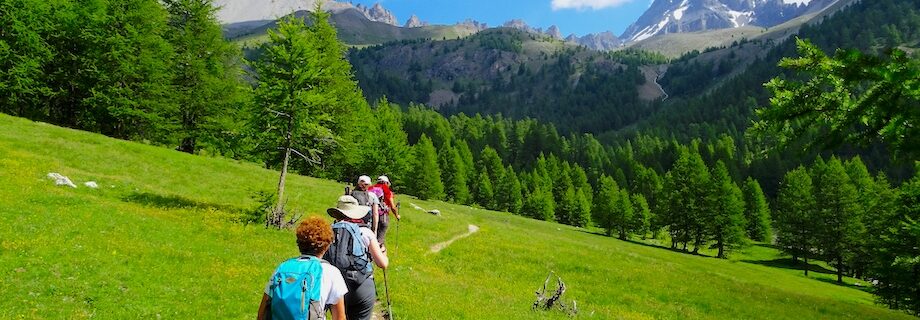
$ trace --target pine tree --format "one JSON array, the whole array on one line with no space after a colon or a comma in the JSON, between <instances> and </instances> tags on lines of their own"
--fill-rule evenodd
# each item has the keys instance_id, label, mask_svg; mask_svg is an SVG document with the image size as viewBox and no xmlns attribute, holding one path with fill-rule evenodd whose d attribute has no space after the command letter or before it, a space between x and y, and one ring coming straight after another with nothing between
<instances>
[{"instance_id":1,"label":"pine tree","mask_svg":"<svg viewBox=\"0 0 920 320\"><path fill-rule=\"evenodd\" d=\"M229 129L221 118L232 118L242 98L241 93L243 84L239 81L242 71L235 63L239 58L239 52L228 42L224 39L220 24L216 17L217 9L212 0L164 0L163 3L169 15L168 20L169 31L165 34L175 51L173 66L175 76L173 80L173 96L178 106L172 116L178 123L179 150L188 153L194 153L198 151L201 142L214 144L222 132Z\"/></svg>"},{"instance_id":2,"label":"pine tree","mask_svg":"<svg viewBox=\"0 0 920 320\"><path fill-rule=\"evenodd\" d=\"M426 135L422 135L417 145L413 146L413 158L412 173L409 178L409 184L414 195L423 200L432 199L442 199L444 192L444 188L438 163L437 155L432 142Z\"/></svg>"},{"instance_id":3,"label":"pine tree","mask_svg":"<svg viewBox=\"0 0 920 320\"><path fill-rule=\"evenodd\" d=\"M765 197L759 183L754 179L749 177L744 184L743 190L745 206L745 218L747 235L751 240L772 242L770 210Z\"/></svg>"},{"instance_id":4,"label":"pine tree","mask_svg":"<svg viewBox=\"0 0 920 320\"><path fill-rule=\"evenodd\" d=\"M858 237L865 231L860 219L860 213L859 194L849 178L841 161L833 156L824 166L817 168L813 175L817 177L815 184L815 197L818 209L818 245L823 255L837 270L837 282L842 284L845 266L844 262L852 258L859 241Z\"/></svg>"},{"instance_id":5,"label":"pine tree","mask_svg":"<svg viewBox=\"0 0 920 320\"><path fill-rule=\"evenodd\" d=\"M801 166L786 173L781 183L777 199L777 208L775 216L777 235L777 243L782 250L792 256L794 261L801 257L805 263L805 275L808 276L808 260L817 244L817 226L818 222L817 207L814 196L814 190L811 176L805 168Z\"/></svg>"},{"instance_id":6,"label":"pine tree","mask_svg":"<svg viewBox=\"0 0 920 320\"><path fill-rule=\"evenodd\" d=\"M575 221L579 208L579 201L577 193L573 187L569 187L562 195L557 203L557 222L568 225L575 225Z\"/></svg>"},{"instance_id":7,"label":"pine tree","mask_svg":"<svg viewBox=\"0 0 920 320\"><path fill-rule=\"evenodd\" d=\"M524 203L522 211L525 215L539 220L550 221L554 220L555 204L551 192L540 187L537 187L524 197Z\"/></svg>"},{"instance_id":8,"label":"pine tree","mask_svg":"<svg viewBox=\"0 0 920 320\"><path fill-rule=\"evenodd\" d=\"M669 228L672 239L672 248L676 248L679 243L683 243L685 251L689 241L694 241L694 254L698 251L707 237L708 221L713 211L711 209L712 204L710 174L701 157L694 147L689 148L682 148L679 152L679 156L673 167L666 175L664 188L663 207L660 211L664 215L663 220Z\"/></svg>"},{"instance_id":9,"label":"pine tree","mask_svg":"<svg viewBox=\"0 0 920 320\"><path fill-rule=\"evenodd\" d=\"M594 198L594 206L591 211L593 220L600 227L606 230L607 236L612 236L617 226L613 216L618 209L620 193L620 189L614 180L610 176L603 175L600 179L598 183L597 193Z\"/></svg>"},{"instance_id":10,"label":"pine tree","mask_svg":"<svg viewBox=\"0 0 920 320\"><path fill-rule=\"evenodd\" d=\"M847 175L858 193L859 210L857 219L865 226L870 222L869 212L875 208L880 200L878 193L874 192L877 186L871 175L862 160L857 156L846 161L844 165ZM860 234L854 235L852 253L851 258L844 262L847 265L850 276L860 278L864 276L872 260L871 252L875 251L873 247L869 247L869 239L873 236L866 232L867 228L862 228Z\"/></svg>"},{"instance_id":11,"label":"pine tree","mask_svg":"<svg viewBox=\"0 0 920 320\"><path fill-rule=\"evenodd\" d=\"M645 239L650 230L651 212L648 204L645 198L642 194L633 194L631 197L631 202L633 206L633 217L632 226L633 232Z\"/></svg>"},{"instance_id":12,"label":"pine tree","mask_svg":"<svg viewBox=\"0 0 920 320\"><path fill-rule=\"evenodd\" d=\"M490 209L494 209L496 204L493 187L492 183L487 171L480 171L480 172L476 180L475 198L477 203L485 208Z\"/></svg>"},{"instance_id":13,"label":"pine tree","mask_svg":"<svg viewBox=\"0 0 920 320\"><path fill-rule=\"evenodd\" d=\"M363 100L351 75L351 67L343 55L344 49L335 37L335 29L329 26L327 13L314 13L314 25L309 29L301 19L291 17L281 20L276 30L269 30L269 40L263 47L264 53L262 58L256 65L258 85L256 96L258 109L254 110L254 131L259 133L258 138L270 154L276 154L280 148L282 161L278 189L278 201L272 218L267 223L278 225L283 217L284 188L292 153L305 160L305 165L315 165L323 162L318 156L335 148L335 141L340 141L341 125L336 122L348 120L350 108L354 102Z\"/></svg>"},{"instance_id":14,"label":"pine tree","mask_svg":"<svg viewBox=\"0 0 920 320\"><path fill-rule=\"evenodd\" d=\"M496 186L494 192L498 209L513 213L519 213L523 204L523 200L521 192L521 186L519 178L512 167L508 166L504 171L504 174Z\"/></svg>"},{"instance_id":15,"label":"pine tree","mask_svg":"<svg viewBox=\"0 0 920 320\"><path fill-rule=\"evenodd\" d=\"M920 234L920 174L916 174L914 178L902 185L897 199L895 203L897 212L893 224L888 226L881 236L882 250L877 251L876 263L872 269L870 275L879 281L874 287L882 302L893 308L905 310L914 315L920 315L920 289L918 285L920 281Z\"/></svg>"},{"instance_id":16,"label":"pine tree","mask_svg":"<svg viewBox=\"0 0 920 320\"><path fill-rule=\"evenodd\" d=\"M627 240L629 235L633 231L634 220L633 207L628 190L624 189L620 189L616 199L616 205L611 215L611 217L613 224L618 231L620 240Z\"/></svg>"},{"instance_id":17,"label":"pine tree","mask_svg":"<svg viewBox=\"0 0 920 320\"><path fill-rule=\"evenodd\" d=\"M460 204L468 204L470 200L470 194L466 178L467 176L465 165L456 149L449 145L444 145L438 153L440 167L442 171L442 176L445 187L446 195L447 200Z\"/></svg>"},{"instance_id":18,"label":"pine tree","mask_svg":"<svg viewBox=\"0 0 920 320\"><path fill-rule=\"evenodd\" d=\"M385 98L379 100L372 112L372 121L373 125L365 134L373 139L360 139L363 144L358 148L363 151L358 158L360 169L350 176L371 173L381 175L387 175L393 186L403 186L407 182L405 178L409 171L409 158L411 154L411 148L408 144L408 138L402 126L400 106L389 103ZM449 186L446 176L443 181ZM442 174L445 170L442 165Z\"/></svg>"},{"instance_id":19,"label":"pine tree","mask_svg":"<svg viewBox=\"0 0 920 320\"><path fill-rule=\"evenodd\" d=\"M714 213L709 231L718 251L717 258L726 258L726 252L743 244L745 235L744 224L745 205L742 192L732 180L727 168L723 162L719 160L714 168L712 181L713 185L711 189L715 198Z\"/></svg>"},{"instance_id":20,"label":"pine tree","mask_svg":"<svg viewBox=\"0 0 920 320\"><path fill-rule=\"evenodd\" d=\"M591 214L592 216L591 207L592 203L589 199L594 197L590 195L591 192L585 189L579 189L576 194L576 204L575 213L572 219L572 225L579 227L588 227L591 223Z\"/></svg>"},{"instance_id":21,"label":"pine tree","mask_svg":"<svg viewBox=\"0 0 920 320\"><path fill-rule=\"evenodd\" d=\"M467 142L460 140L456 140L454 145L463 163L466 175L467 189L470 193L470 195L466 204L470 204L473 200L472 191L474 190L477 176L476 168L474 158Z\"/></svg>"},{"instance_id":22,"label":"pine tree","mask_svg":"<svg viewBox=\"0 0 920 320\"><path fill-rule=\"evenodd\" d=\"M555 213L557 222L571 225L573 216L575 213L577 201L573 184L569 172L571 170L569 164L558 160L558 158L551 156L548 161L552 178L552 191L554 200L557 204Z\"/></svg>"}]
</instances>

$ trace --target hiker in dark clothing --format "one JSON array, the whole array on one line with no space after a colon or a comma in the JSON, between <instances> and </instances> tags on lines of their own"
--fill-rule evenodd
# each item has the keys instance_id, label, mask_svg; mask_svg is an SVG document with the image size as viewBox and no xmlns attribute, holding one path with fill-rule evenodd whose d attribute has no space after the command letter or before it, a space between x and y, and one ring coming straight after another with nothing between
<instances>
[{"instance_id":1,"label":"hiker in dark clothing","mask_svg":"<svg viewBox=\"0 0 920 320\"><path fill-rule=\"evenodd\" d=\"M339 269L344 277L348 292L345 296L345 304L347 319L370 320L376 298L376 289L373 277L372 263L385 270L389 263L388 258L378 242L373 231L365 226L360 226L370 207L359 205L358 200L351 196L341 196L336 207L328 209L327 213L337 220L333 225L334 241L324 256L324 259Z\"/></svg>"},{"instance_id":2,"label":"hiker in dark clothing","mask_svg":"<svg viewBox=\"0 0 920 320\"><path fill-rule=\"evenodd\" d=\"M362 217L363 223L376 234L379 227L379 199L369 192L369 188L371 185L371 180L369 176L364 175L359 177L355 189L350 192L350 195L356 199L359 205L369 207L369 211Z\"/></svg>"}]
</instances>

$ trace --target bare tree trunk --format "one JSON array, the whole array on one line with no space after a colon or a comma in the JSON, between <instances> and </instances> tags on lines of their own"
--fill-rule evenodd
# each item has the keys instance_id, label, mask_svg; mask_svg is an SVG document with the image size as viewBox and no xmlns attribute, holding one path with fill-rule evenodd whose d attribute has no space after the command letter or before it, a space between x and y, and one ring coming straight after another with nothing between
<instances>
[{"instance_id":1,"label":"bare tree trunk","mask_svg":"<svg viewBox=\"0 0 920 320\"><path fill-rule=\"evenodd\" d=\"M291 152L291 145L292 133L293 119L291 118L288 123L288 128L285 139L285 150L278 186L278 197L276 206L274 213L277 217L275 218L280 221L282 217L284 208L284 196L285 184Z\"/></svg>"},{"instance_id":2,"label":"bare tree trunk","mask_svg":"<svg viewBox=\"0 0 920 320\"><path fill-rule=\"evenodd\" d=\"M837 263L837 282L839 283L843 283L843 266L842 255L838 255L836 259Z\"/></svg>"},{"instance_id":3,"label":"bare tree trunk","mask_svg":"<svg viewBox=\"0 0 920 320\"><path fill-rule=\"evenodd\" d=\"M804 272L805 276L808 276L809 269L810 265L809 266L808 258L807 254L803 256L804 261L805 265L804 268Z\"/></svg>"}]
</instances>

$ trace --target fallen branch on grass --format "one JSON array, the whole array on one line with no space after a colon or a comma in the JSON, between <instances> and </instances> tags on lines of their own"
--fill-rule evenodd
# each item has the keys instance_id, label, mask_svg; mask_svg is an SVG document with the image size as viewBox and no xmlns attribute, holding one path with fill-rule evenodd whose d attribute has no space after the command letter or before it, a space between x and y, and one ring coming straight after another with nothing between
<instances>
[{"instance_id":1,"label":"fallen branch on grass","mask_svg":"<svg viewBox=\"0 0 920 320\"><path fill-rule=\"evenodd\" d=\"M556 289L552 291L552 295L547 296L547 287L551 278L555 275L554 272L550 272L543 285L542 289L535 292L536 296L536 301L533 303L532 308L534 310L538 309L549 310L556 308L564 312L570 316L575 316L577 313L577 302L573 299L570 307L563 302L562 297L566 290L566 286L561 277L556 276L557 282Z\"/></svg>"}]
</instances>

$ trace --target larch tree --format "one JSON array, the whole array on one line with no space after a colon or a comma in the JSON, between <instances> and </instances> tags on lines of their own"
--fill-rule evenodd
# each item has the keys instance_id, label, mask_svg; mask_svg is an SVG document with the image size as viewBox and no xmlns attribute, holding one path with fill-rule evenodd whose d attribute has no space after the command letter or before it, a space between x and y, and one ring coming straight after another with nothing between
<instances>
[{"instance_id":1,"label":"larch tree","mask_svg":"<svg viewBox=\"0 0 920 320\"><path fill-rule=\"evenodd\" d=\"M171 118L178 122L178 150L187 153L195 153L200 149L202 140L213 142L227 129L225 123L232 122L232 117L236 115L244 97L239 94L244 85L240 80L243 72L237 62L241 53L224 38L221 27L216 17L218 9L211 0L162 0L169 15L167 24L170 30L165 34L176 53L172 62L175 76L172 83L174 98L178 105ZM230 121L223 119L231 117Z\"/></svg>"},{"instance_id":2,"label":"larch tree","mask_svg":"<svg viewBox=\"0 0 920 320\"><path fill-rule=\"evenodd\" d=\"M764 241L768 243L772 241L772 233L770 209L765 196L758 181L749 177L744 183L743 189L745 208L745 226L747 237L755 241Z\"/></svg>"},{"instance_id":3,"label":"larch tree","mask_svg":"<svg viewBox=\"0 0 920 320\"><path fill-rule=\"evenodd\" d=\"M775 226L777 230L777 245L785 252L791 255L796 262L799 257L805 260L804 274L808 276L809 266L809 258L817 247L818 210L814 195L814 188L811 176L806 168L801 166L786 173L780 185L777 200L777 208L775 212Z\"/></svg>"},{"instance_id":4,"label":"larch tree","mask_svg":"<svg viewBox=\"0 0 920 320\"><path fill-rule=\"evenodd\" d=\"M710 226L710 234L718 251L717 258L725 258L727 251L739 247L744 244L745 237L744 220L745 205L742 192L733 181L724 162L718 160L712 176L712 191L715 202L713 207L714 211Z\"/></svg>"},{"instance_id":5,"label":"larch tree","mask_svg":"<svg viewBox=\"0 0 920 320\"><path fill-rule=\"evenodd\" d=\"M409 182L411 188L411 192L416 196L424 200L433 199L437 200L442 198L444 194L444 187L438 162L438 158L432 141L427 136L423 134L418 143L413 148L413 160Z\"/></svg>"},{"instance_id":6,"label":"larch tree","mask_svg":"<svg viewBox=\"0 0 920 320\"><path fill-rule=\"evenodd\" d=\"M837 270L837 282L842 284L846 266L845 262L852 258L860 240L859 236L865 231L860 218L860 211L859 194L846 172L842 162L837 157L833 157L824 165L817 168L813 174L816 178L814 192L818 210L817 214L818 233L817 242L822 254Z\"/></svg>"},{"instance_id":7,"label":"larch tree","mask_svg":"<svg viewBox=\"0 0 920 320\"><path fill-rule=\"evenodd\" d=\"M253 126L263 149L270 154L281 154L281 170L278 186L278 201L267 224L281 227L284 214L284 194L286 177L292 162L292 155L296 155L308 165L322 164L322 155L337 147L344 124L339 122L348 120L353 103L364 100L351 73L351 67L344 55L344 46L336 39L335 29L328 23L328 14L319 9L312 13L313 25L308 28L303 20L292 16L282 19L275 30L269 30L269 41L263 45L264 55L255 65L257 84Z\"/></svg>"}]
</instances>

